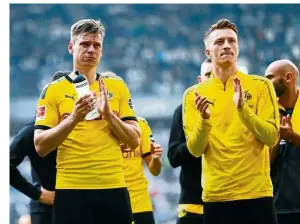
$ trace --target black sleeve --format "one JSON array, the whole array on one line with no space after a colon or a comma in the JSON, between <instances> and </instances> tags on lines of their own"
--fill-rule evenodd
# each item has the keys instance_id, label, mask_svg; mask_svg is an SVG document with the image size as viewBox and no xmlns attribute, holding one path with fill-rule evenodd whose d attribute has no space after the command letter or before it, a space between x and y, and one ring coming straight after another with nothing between
<instances>
[{"instance_id":1,"label":"black sleeve","mask_svg":"<svg viewBox=\"0 0 300 224\"><path fill-rule=\"evenodd\" d=\"M10 146L10 185L26 195L31 198L35 200L39 199L41 192L39 188L35 187L24 178L21 174L17 168L17 167L23 160L28 154L28 151L33 148L32 147L34 148L33 138L34 132L34 123L29 123L31 124L26 125L15 137L11 143Z\"/></svg>"},{"instance_id":2,"label":"black sleeve","mask_svg":"<svg viewBox=\"0 0 300 224\"><path fill-rule=\"evenodd\" d=\"M182 120L182 105L181 105L176 108L176 109L174 113L172 123L169 141L168 146L168 155L167 155L171 166L175 168L182 165L183 163L187 163L191 160L195 160L195 157L192 156L188 150L186 144L185 133L184 135Z\"/></svg>"}]
</instances>

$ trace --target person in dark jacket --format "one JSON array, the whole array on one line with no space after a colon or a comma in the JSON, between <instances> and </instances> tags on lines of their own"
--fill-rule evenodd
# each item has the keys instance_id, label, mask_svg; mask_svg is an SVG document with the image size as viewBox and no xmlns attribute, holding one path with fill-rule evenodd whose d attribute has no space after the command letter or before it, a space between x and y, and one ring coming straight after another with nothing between
<instances>
[{"instance_id":1,"label":"person in dark jacket","mask_svg":"<svg viewBox=\"0 0 300 224\"><path fill-rule=\"evenodd\" d=\"M202 198L201 175L202 167L201 161L201 157L197 158L190 154L187 148L186 143L185 135L183 130L182 121L182 104L176 108L174 113L173 118L170 135L168 149L168 158L171 166L174 168L181 166L180 178L181 192L179 202L177 217L177 224L203 224L203 203ZM198 78L198 82L203 82L207 80L211 74L212 68L210 59L206 59L201 66L201 72Z\"/></svg>"},{"instance_id":2,"label":"person in dark jacket","mask_svg":"<svg viewBox=\"0 0 300 224\"><path fill-rule=\"evenodd\" d=\"M30 216L32 224L50 224L52 219L52 206L54 201L55 193L56 167L56 150L45 157L40 157L35 149L33 140L34 138L34 132L35 116L19 131L10 144L10 185L27 196L31 198L30 205ZM28 156L31 166L32 184L25 179L17 168L22 162L27 155ZM52 80L52 82L70 73L65 71L59 71L54 73Z\"/></svg>"},{"instance_id":3,"label":"person in dark jacket","mask_svg":"<svg viewBox=\"0 0 300 224\"><path fill-rule=\"evenodd\" d=\"M300 103L299 90L297 86L298 83L299 71L295 64L288 60L278 60L269 65L266 71L265 76L271 80L274 86L278 98L279 110L281 115L280 136L280 141L279 145L271 150L271 158L272 162L271 169L271 175L274 191L274 200L276 212L279 224L300 224Z\"/></svg>"}]
</instances>

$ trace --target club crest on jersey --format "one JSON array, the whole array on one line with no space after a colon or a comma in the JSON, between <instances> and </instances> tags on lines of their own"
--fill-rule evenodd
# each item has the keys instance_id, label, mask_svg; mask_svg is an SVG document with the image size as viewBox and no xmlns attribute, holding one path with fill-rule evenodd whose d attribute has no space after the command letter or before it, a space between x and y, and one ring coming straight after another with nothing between
<instances>
[{"instance_id":1,"label":"club crest on jersey","mask_svg":"<svg viewBox=\"0 0 300 224\"><path fill-rule=\"evenodd\" d=\"M107 90L107 95L108 99L111 99L114 95L114 94L108 91Z\"/></svg>"},{"instance_id":2,"label":"club crest on jersey","mask_svg":"<svg viewBox=\"0 0 300 224\"><path fill-rule=\"evenodd\" d=\"M252 96L249 92L249 90L246 90L244 93L244 99L247 101L252 99Z\"/></svg>"},{"instance_id":3,"label":"club crest on jersey","mask_svg":"<svg viewBox=\"0 0 300 224\"><path fill-rule=\"evenodd\" d=\"M249 92L249 90L245 90L244 93L244 98L246 103L248 104L249 108L253 108L253 106L250 102L252 101L250 101L252 98L252 96Z\"/></svg>"},{"instance_id":4,"label":"club crest on jersey","mask_svg":"<svg viewBox=\"0 0 300 224\"><path fill-rule=\"evenodd\" d=\"M37 107L36 116L36 120L43 120L45 119L46 111L46 107L44 106L39 106Z\"/></svg>"},{"instance_id":5,"label":"club crest on jersey","mask_svg":"<svg viewBox=\"0 0 300 224\"><path fill-rule=\"evenodd\" d=\"M128 100L128 104L130 108L131 109L135 108L134 107L131 99Z\"/></svg>"}]
</instances>

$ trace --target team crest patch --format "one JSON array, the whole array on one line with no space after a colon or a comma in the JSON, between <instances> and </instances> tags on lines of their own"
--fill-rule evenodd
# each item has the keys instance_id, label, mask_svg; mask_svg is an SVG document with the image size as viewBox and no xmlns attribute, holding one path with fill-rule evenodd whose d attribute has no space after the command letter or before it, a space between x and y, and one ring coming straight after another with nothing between
<instances>
[{"instance_id":1,"label":"team crest patch","mask_svg":"<svg viewBox=\"0 0 300 224\"><path fill-rule=\"evenodd\" d=\"M244 99L247 101L252 99L252 96L249 92L249 90L246 90L244 93Z\"/></svg>"},{"instance_id":2,"label":"team crest patch","mask_svg":"<svg viewBox=\"0 0 300 224\"><path fill-rule=\"evenodd\" d=\"M38 106L36 113L36 120L43 120L45 119L46 111L46 107L44 106Z\"/></svg>"}]
</instances>

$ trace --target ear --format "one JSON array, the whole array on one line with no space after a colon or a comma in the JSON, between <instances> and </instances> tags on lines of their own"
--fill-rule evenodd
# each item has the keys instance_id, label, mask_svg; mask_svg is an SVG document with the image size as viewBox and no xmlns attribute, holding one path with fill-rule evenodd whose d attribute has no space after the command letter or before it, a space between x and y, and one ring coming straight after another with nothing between
<instances>
[{"instance_id":1,"label":"ear","mask_svg":"<svg viewBox=\"0 0 300 224\"><path fill-rule=\"evenodd\" d=\"M288 83L292 81L293 79L293 74L291 72L287 72L285 75L285 79L287 83L288 81Z\"/></svg>"},{"instance_id":2,"label":"ear","mask_svg":"<svg viewBox=\"0 0 300 224\"><path fill-rule=\"evenodd\" d=\"M210 50L206 49L205 51L205 55L209 58L211 59L211 57Z\"/></svg>"},{"instance_id":3,"label":"ear","mask_svg":"<svg viewBox=\"0 0 300 224\"><path fill-rule=\"evenodd\" d=\"M201 75L198 75L197 79L199 84L200 83L202 82L202 78Z\"/></svg>"},{"instance_id":4,"label":"ear","mask_svg":"<svg viewBox=\"0 0 300 224\"><path fill-rule=\"evenodd\" d=\"M71 55L73 55L73 43L70 41L68 45L68 50Z\"/></svg>"}]
</instances>

